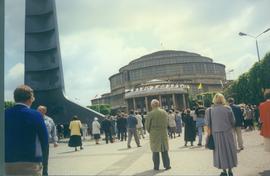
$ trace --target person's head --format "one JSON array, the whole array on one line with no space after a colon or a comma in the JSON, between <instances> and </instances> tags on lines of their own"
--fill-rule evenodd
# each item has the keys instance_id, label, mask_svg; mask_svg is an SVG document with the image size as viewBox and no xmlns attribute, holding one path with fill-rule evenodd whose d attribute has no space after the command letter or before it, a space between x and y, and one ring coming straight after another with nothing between
<instances>
[{"instance_id":1,"label":"person's head","mask_svg":"<svg viewBox=\"0 0 270 176\"><path fill-rule=\"evenodd\" d=\"M38 106L37 110L38 110L44 117L47 112L47 107L45 106L39 105L41 106Z\"/></svg>"},{"instance_id":2,"label":"person's head","mask_svg":"<svg viewBox=\"0 0 270 176\"><path fill-rule=\"evenodd\" d=\"M228 100L229 104L234 104L234 99L233 98L229 98Z\"/></svg>"},{"instance_id":3,"label":"person's head","mask_svg":"<svg viewBox=\"0 0 270 176\"><path fill-rule=\"evenodd\" d=\"M130 114L134 114L134 110L131 109L130 112Z\"/></svg>"},{"instance_id":4,"label":"person's head","mask_svg":"<svg viewBox=\"0 0 270 176\"><path fill-rule=\"evenodd\" d=\"M186 114L188 114L189 115L191 111L189 108L187 109L186 110Z\"/></svg>"},{"instance_id":5,"label":"person's head","mask_svg":"<svg viewBox=\"0 0 270 176\"><path fill-rule=\"evenodd\" d=\"M170 115L173 111L171 110L169 110Z\"/></svg>"},{"instance_id":6,"label":"person's head","mask_svg":"<svg viewBox=\"0 0 270 176\"><path fill-rule=\"evenodd\" d=\"M151 107L154 109L159 107L159 101L157 99L153 99L151 102Z\"/></svg>"},{"instance_id":7,"label":"person's head","mask_svg":"<svg viewBox=\"0 0 270 176\"><path fill-rule=\"evenodd\" d=\"M14 90L14 99L16 103L23 103L29 106L31 106L34 101L35 100L33 91L29 86L25 85L22 85L18 87Z\"/></svg>"},{"instance_id":8,"label":"person's head","mask_svg":"<svg viewBox=\"0 0 270 176\"><path fill-rule=\"evenodd\" d=\"M270 89L266 89L264 93L264 98L267 99L265 100L270 99Z\"/></svg>"},{"instance_id":9,"label":"person's head","mask_svg":"<svg viewBox=\"0 0 270 176\"><path fill-rule=\"evenodd\" d=\"M98 121L98 118L96 117L93 119L96 121Z\"/></svg>"},{"instance_id":10,"label":"person's head","mask_svg":"<svg viewBox=\"0 0 270 176\"><path fill-rule=\"evenodd\" d=\"M213 100L214 105L225 105L226 103L225 97L220 93L217 93L217 95L216 93L214 97Z\"/></svg>"},{"instance_id":11,"label":"person's head","mask_svg":"<svg viewBox=\"0 0 270 176\"><path fill-rule=\"evenodd\" d=\"M78 120L78 116L76 115L74 115L72 119L73 120Z\"/></svg>"}]
</instances>

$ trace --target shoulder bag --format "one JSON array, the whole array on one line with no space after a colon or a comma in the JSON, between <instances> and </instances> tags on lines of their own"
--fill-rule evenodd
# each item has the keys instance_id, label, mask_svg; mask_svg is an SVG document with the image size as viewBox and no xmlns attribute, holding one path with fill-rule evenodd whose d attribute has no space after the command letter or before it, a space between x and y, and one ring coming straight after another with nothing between
<instances>
[{"instance_id":1,"label":"shoulder bag","mask_svg":"<svg viewBox=\"0 0 270 176\"><path fill-rule=\"evenodd\" d=\"M206 143L205 147L211 150L214 150L215 149L214 138L213 140L212 129L212 125L211 112L211 108L209 109L209 113L210 125L209 123L210 129L210 134L211 135L207 136Z\"/></svg>"}]
</instances>

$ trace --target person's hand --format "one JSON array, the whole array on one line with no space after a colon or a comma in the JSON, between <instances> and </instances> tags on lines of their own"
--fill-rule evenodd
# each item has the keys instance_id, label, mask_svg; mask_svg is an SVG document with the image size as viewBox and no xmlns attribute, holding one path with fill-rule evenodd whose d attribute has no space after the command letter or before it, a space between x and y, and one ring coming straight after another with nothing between
<instances>
[{"instance_id":1,"label":"person's hand","mask_svg":"<svg viewBox=\"0 0 270 176\"><path fill-rule=\"evenodd\" d=\"M58 144L56 143L54 143L54 147L58 147Z\"/></svg>"}]
</instances>

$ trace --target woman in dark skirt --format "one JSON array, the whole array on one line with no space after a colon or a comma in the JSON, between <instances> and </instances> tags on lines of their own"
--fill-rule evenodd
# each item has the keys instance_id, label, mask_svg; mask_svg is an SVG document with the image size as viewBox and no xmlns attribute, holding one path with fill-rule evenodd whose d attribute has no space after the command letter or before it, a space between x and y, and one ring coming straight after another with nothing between
<instances>
[{"instance_id":1,"label":"woman in dark skirt","mask_svg":"<svg viewBox=\"0 0 270 176\"><path fill-rule=\"evenodd\" d=\"M193 146L193 142L195 141L196 134L195 121L194 121L192 116L190 114L190 109L187 109L185 114L183 114L182 119L185 125L184 135L185 145L186 146L187 146L187 142L191 142L191 146Z\"/></svg>"},{"instance_id":2,"label":"woman in dark skirt","mask_svg":"<svg viewBox=\"0 0 270 176\"><path fill-rule=\"evenodd\" d=\"M70 136L71 134L70 139L68 145L70 147L75 147L75 151L77 151L77 147L80 146L80 149L83 149L82 145L81 136L81 129L82 125L80 120L79 120L77 116L74 116L71 122L70 123L69 127L70 131Z\"/></svg>"}]
</instances>

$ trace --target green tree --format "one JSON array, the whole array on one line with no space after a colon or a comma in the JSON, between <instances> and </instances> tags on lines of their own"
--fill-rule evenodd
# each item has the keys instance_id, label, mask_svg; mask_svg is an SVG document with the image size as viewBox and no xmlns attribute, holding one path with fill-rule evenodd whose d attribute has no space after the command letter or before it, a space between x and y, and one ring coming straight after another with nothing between
<instances>
[{"instance_id":1,"label":"green tree","mask_svg":"<svg viewBox=\"0 0 270 176\"><path fill-rule=\"evenodd\" d=\"M228 88L226 88L224 92L226 97L233 97L236 101L236 103L243 103L258 104L263 101L263 93L266 88L270 88L270 53L269 53L265 55L265 57L259 62L255 63L249 71L239 76L238 80L234 81Z\"/></svg>"},{"instance_id":2,"label":"green tree","mask_svg":"<svg viewBox=\"0 0 270 176\"><path fill-rule=\"evenodd\" d=\"M11 107L15 105L15 102L11 101L5 101L4 104L5 107L4 108L6 109Z\"/></svg>"},{"instance_id":3,"label":"green tree","mask_svg":"<svg viewBox=\"0 0 270 176\"><path fill-rule=\"evenodd\" d=\"M89 108L98 112L99 112L104 115L109 115L111 112L111 106L107 104L101 104L97 105L87 106Z\"/></svg>"}]
</instances>

